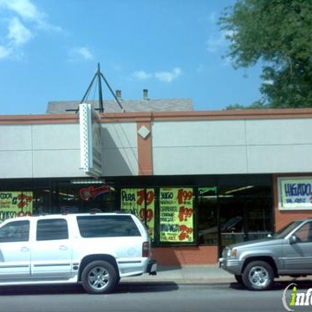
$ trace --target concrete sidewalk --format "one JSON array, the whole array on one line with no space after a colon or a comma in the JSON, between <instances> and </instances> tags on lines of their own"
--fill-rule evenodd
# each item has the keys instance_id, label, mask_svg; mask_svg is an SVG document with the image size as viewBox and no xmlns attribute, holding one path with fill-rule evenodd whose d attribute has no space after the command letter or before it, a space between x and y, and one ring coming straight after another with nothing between
<instances>
[{"instance_id":1,"label":"concrete sidewalk","mask_svg":"<svg viewBox=\"0 0 312 312\"><path fill-rule=\"evenodd\" d=\"M173 282L177 284L207 284L236 283L235 277L231 274L220 268L219 269L218 263L214 265L197 265L175 266L158 266L158 271L156 276L152 276L147 274L144 274L140 276L123 278L121 282L135 282L166 283ZM311 276L294 278L287 276L282 276L278 278L275 278L275 282L288 282L311 281Z\"/></svg>"},{"instance_id":2,"label":"concrete sidewalk","mask_svg":"<svg viewBox=\"0 0 312 312\"><path fill-rule=\"evenodd\" d=\"M175 282L179 284L204 283L230 283L235 282L234 276L220 268L219 269L218 263L214 265L198 265L176 266L158 266L158 271L156 276L152 276L147 274L141 276L124 278L122 282L130 281L159 282Z\"/></svg>"}]
</instances>

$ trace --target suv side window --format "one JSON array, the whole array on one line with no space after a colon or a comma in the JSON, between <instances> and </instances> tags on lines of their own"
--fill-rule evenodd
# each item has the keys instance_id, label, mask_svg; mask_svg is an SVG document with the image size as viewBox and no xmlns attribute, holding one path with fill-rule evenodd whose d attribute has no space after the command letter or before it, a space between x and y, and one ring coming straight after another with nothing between
<instances>
[{"instance_id":1,"label":"suv side window","mask_svg":"<svg viewBox=\"0 0 312 312\"><path fill-rule=\"evenodd\" d=\"M300 242L312 242L312 224L311 222L307 222L309 223L304 224L300 229L295 232L295 235L299 241Z\"/></svg>"},{"instance_id":2,"label":"suv side window","mask_svg":"<svg viewBox=\"0 0 312 312\"><path fill-rule=\"evenodd\" d=\"M86 238L95 237L115 237L122 236L126 237L133 236L140 236L140 233L136 225L133 220L130 216L125 216L119 215L121 216L77 216L77 220L81 236Z\"/></svg>"},{"instance_id":3,"label":"suv side window","mask_svg":"<svg viewBox=\"0 0 312 312\"><path fill-rule=\"evenodd\" d=\"M68 239L69 235L68 234L68 228L67 221L64 219L49 219L45 220L38 220L37 227L36 241L53 240Z\"/></svg>"},{"instance_id":4,"label":"suv side window","mask_svg":"<svg viewBox=\"0 0 312 312\"><path fill-rule=\"evenodd\" d=\"M21 242L28 241L29 239L29 231L30 225L29 221L24 220L26 221L13 221L3 226L0 230L0 242L4 243L7 242Z\"/></svg>"}]
</instances>

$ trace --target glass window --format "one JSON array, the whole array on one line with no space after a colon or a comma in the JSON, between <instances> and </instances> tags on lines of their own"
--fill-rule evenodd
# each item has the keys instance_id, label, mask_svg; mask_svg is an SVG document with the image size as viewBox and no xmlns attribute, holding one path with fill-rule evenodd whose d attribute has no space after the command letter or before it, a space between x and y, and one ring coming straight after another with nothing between
<instances>
[{"instance_id":1,"label":"glass window","mask_svg":"<svg viewBox=\"0 0 312 312\"><path fill-rule=\"evenodd\" d=\"M36 237L37 241L51 240L55 240L68 239L68 230L67 221L64 219L51 219L47 220L38 220L37 227L37 235Z\"/></svg>"},{"instance_id":2,"label":"glass window","mask_svg":"<svg viewBox=\"0 0 312 312\"><path fill-rule=\"evenodd\" d=\"M300 221L293 221L282 228L274 234L274 238L284 238L292 231L302 222Z\"/></svg>"},{"instance_id":3,"label":"glass window","mask_svg":"<svg viewBox=\"0 0 312 312\"><path fill-rule=\"evenodd\" d=\"M86 238L95 237L114 237L123 236L127 237L132 236L140 236L140 233L138 229L131 216L125 216L119 215L121 216L78 216L77 219L80 232L81 236Z\"/></svg>"},{"instance_id":4,"label":"glass window","mask_svg":"<svg viewBox=\"0 0 312 312\"><path fill-rule=\"evenodd\" d=\"M7 242L21 242L28 241L29 239L29 221L13 221L3 226L0 230L0 242L4 243Z\"/></svg>"},{"instance_id":5,"label":"glass window","mask_svg":"<svg viewBox=\"0 0 312 312\"><path fill-rule=\"evenodd\" d=\"M250 180L250 184L242 185L226 186L220 187L218 196L221 240L221 246L223 246L248 240L251 240L266 237L272 230L273 223L272 220L272 199L270 191L270 187L253 185Z\"/></svg>"},{"instance_id":6,"label":"glass window","mask_svg":"<svg viewBox=\"0 0 312 312\"><path fill-rule=\"evenodd\" d=\"M159 194L159 207L160 229L160 242L189 243L194 242L194 210L193 203L194 199L193 188L185 188L181 187L179 188L161 188Z\"/></svg>"},{"instance_id":7,"label":"glass window","mask_svg":"<svg viewBox=\"0 0 312 312\"><path fill-rule=\"evenodd\" d=\"M198 238L199 244L212 245L218 245L218 226L217 193L217 187L200 187L198 190Z\"/></svg>"},{"instance_id":8,"label":"glass window","mask_svg":"<svg viewBox=\"0 0 312 312\"><path fill-rule=\"evenodd\" d=\"M108 185L104 184L84 184L82 179L81 181L73 181L74 183L63 182L58 183L57 197L57 201L55 201L55 213L73 213L95 211L107 212L116 211L116 193L114 188ZM78 184L74 184L78 182Z\"/></svg>"},{"instance_id":9,"label":"glass window","mask_svg":"<svg viewBox=\"0 0 312 312\"><path fill-rule=\"evenodd\" d=\"M9 218L20 216L28 216L32 214L33 210L33 191L0 191L0 222L1 222Z\"/></svg>"},{"instance_id":10,"label":"glass window","mask_svg":"<svg viewBox=\"0 0 312 312\"><path fill-rule=\"evenodd\" d=\"M128 188L124 189L121 189L121 195L120 199L121 205L121 211L126 213L130 213L136 215L142 222L146 227L152 240L154 240L155 216L155 192L153 188Z\"/></svg>"},{"instance_id":11,"label":"glass window","mask_svg":"<svg viewBox=\"0 0 312 312\"><path fill-rule=\"evenodd\" d=\"M304 224L301 228L294 233L296 237L298 242L311 242L312 240L312 226L311 222Z\"/></svg>"}]
</instances>

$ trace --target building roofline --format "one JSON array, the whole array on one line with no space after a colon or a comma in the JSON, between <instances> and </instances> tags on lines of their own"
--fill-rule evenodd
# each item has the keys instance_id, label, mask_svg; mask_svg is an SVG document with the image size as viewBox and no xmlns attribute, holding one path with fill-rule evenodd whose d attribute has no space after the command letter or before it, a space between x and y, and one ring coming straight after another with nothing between
<instances>
[{"instance_id":1,"label":"building roofline","mask_svg":"<svg viewBox=\"0 0 312 312\"><path fill-rule=\"evenodd\" d=\"M204 111L168 111L136 112L114 113L104 113L100 114L101 120L103 123L108 122L129 122L155 120L160 121L192 121L215 120L241 120L274 119L285 119L308 118L312 118L312 108L297 108L293 109L262 109L240 110L226 110ZM66 113L67 114L53 114L31 115L0 115L0 125L21 124L48 124L79 123L79 114L74 113L70 114Z\"/></svg>"}]
</instances>

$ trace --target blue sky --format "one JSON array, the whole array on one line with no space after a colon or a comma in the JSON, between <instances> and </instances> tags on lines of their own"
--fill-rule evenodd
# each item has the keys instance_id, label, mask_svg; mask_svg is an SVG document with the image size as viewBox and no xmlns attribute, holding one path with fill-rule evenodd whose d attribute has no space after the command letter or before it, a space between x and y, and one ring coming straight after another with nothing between
<instances>
[{"instance_id":1,"label":"blue sky","mask_svg":"<svg viewBox=\"0 0 312 312\"><path fill-rule=\"evenodd\" d=\"M260 68L234 70L229 60L223 58L229 46L217 24L218 17L224 8L234 4L236 0L0 0L0 115L23 114L40 114L45 113L48 101L81 100L100 62L102 72L114 90L122 89L122 98L126 100L141 99L143 89L148 89L150 99L189 98L193 100L194 110L221 110L232 104L249 105L261 97L259 90L260 82ZM111 93L103 86L103 99L112 99ZM87 99L98 99L94 88Z\"/></svg>"}]
</instances>

